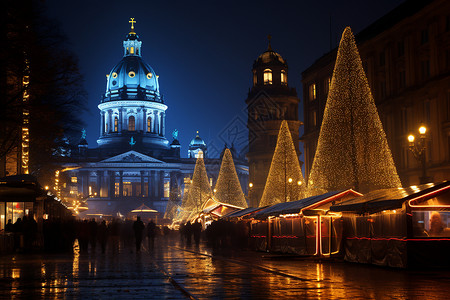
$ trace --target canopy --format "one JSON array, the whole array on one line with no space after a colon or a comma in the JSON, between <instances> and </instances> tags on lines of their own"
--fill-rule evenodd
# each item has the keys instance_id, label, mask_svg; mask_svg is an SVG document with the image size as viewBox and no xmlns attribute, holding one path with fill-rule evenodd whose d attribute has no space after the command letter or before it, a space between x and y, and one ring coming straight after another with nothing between
<instances>
[{"instance_id":1,"label":"canopy","mask_svg":"<svg viewBox=\"0 0 450 300\"><path fill-rule=\"evenodd\" d=\"M144 204L142 204L142 205L135 209L130 212L133 213L152 213L157 212L159 211L150 208Z\"/></svg>"},{"instance_id":2,"label":"canopy","mask_svg":"<svg viewBox=\"0 0 450 300\"><path fill-rule=\"evenodd\" d=\"M374 213L386 210L400 209L405 201L406 201L421 197L428 194L450 186L450 182L443 182L439 183L430 183L417 186L412 186L404 188L394 188L372 191L361 197L342 202L343 203L336 204L330 207L330 211L341 212L352 212L360 214L367 213Z\"/></svg>"},{"instance_id":3,"label":"canopy","mask_svg":"<svg viewBox=\"0 0 450 300\"><path fill-rule=\"evenodd\" d=\"M13 176L4 177L0 179L0 202L35 202L37 197L46 195L45 193L41 188L35 177L30 175L17 175Z\"/></svg>"}]
</instances>

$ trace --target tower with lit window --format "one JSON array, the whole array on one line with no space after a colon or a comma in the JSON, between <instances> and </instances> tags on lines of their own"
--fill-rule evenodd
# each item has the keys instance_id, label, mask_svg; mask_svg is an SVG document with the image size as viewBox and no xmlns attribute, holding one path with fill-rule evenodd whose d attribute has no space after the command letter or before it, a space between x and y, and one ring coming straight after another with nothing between
<instances>
[{"instance_id":1,"label":"tower with lit window","mask_svg":"<svg viewBox=\"0 0 450 300\"><path fill-rule=\"evenodd\" d=\"M118 152L132 149L156 156L160 155L169 149L169 143L165 136L165 112L167 108L159 89L158 76L150 65L142 60L142 43L135 31L132 22L131 31L123 42L123 58L110 72L107 76L106 91L99 106L101 117L100 136L97 142L100 149L108 151L114 150Z\"/></svg>"},{"instance_id":2,"label":"tower with lit window","mask_svg":"<svg viewBox=\"0 0 450 300\"><path fill-rule=\"evenodd\" d=\"M298 119L298 105L300 101L294 88L289 87L288 82L288 67L287 63L280 54L272 50L269 37L269 42L268 49L255 60L253 66L253 85L246 100L248 116L247 125L249 132L248 140L249 146L249 150L247 156L249 163L249 190L250 206L257 207L263 192L277 140L277 136L282 121L287 120L297 154L300 155L299 146L299 127L303 124Z\"/></svg>"}]
</instances>

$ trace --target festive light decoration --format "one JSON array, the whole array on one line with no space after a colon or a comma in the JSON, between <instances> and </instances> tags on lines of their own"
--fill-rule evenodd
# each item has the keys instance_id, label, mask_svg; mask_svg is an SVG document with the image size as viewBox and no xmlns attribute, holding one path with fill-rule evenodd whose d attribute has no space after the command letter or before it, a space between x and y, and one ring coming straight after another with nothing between
<instances>
[{"instance_id":1,"label":"festive light decoration","mask_svg":"<svg viewBox=\"0 0 450 300\"><path fill-rule=\"evenodd\" d=\"M203 158L203 152L199 151L198 156L195 167L187 198L182 204L183 215L192 215L200 212L202 206L208 199L212 197L212 193L207 174Z\"/></svg>"},{"instance_id":2,"label":"festive light decoration","mask_svg":"<svg viewBox=\"0 0 450 300\"><path fill-rule=\"evenodd\" d=\"M301 170L299 161L288 125L287 121L285 119L281 124L276 146L262 197L259 206L273 205L279 203L293 201L303 198L305 190L305 182Z\"/></svg>"},{"instance_id":3,"label":"festive light decoration","mask_svg":"<svg viewBox=\"0 0 450 300\"><path fill-rule=\"evenodd\" d=\"M176 180L173 180L170 189L169 199L166 208L164 218L167 219L176 219L177 215L180 210L180 194L179 187Z\"/></svg>"},{"instance_id":4,"label":"festive light decoration","mask_svg":"<svg viewBox=\"0 0 450 300\"><path fill-rule=\"evenodd\" d=\"M30 70L29 69L29 62L25 57L25 66L24 75L22 79L23 89L22 102L23 106L22 113L22 149L21 154L22 174L29 174L29 109L28 111L29 99L28 86L30 82L29 75Z\"/></svg>"},{"instance_id":5,"label":"festive light decoration","mask_svg":"<svg viewBox=\"0 0 450 300\"><path fill-rule=\"evenodd\" d=\"M338 51L330 89L325 109L316 151L308 182L308 195L313 196L329 191L351 188L364 193L377 189L401 187L401 185L387 141L363 67L351 28L347 27L343 32Z\"/></svg>"},{"instance_id":6,"label":"festive light decoration","mask_svg":"<svg viewBox=\"0 0 450 300\"><path fill-rule=\"evenodd\" d=\"M239 181L233 160L232 156L231 151L227 148L224 153L216 185L215 184L214 194L217 200L222 203L225 203L241 207L248 208L247 203Z\"/></svg>"}]
</instances>

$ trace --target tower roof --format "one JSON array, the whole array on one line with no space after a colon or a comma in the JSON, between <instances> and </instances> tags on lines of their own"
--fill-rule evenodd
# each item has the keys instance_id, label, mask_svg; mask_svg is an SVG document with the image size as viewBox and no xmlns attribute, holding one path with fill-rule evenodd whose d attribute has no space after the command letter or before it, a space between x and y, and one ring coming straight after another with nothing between
<instances>
[{"instance_id":1,"label":"tower roof","mask_svg":"<svg viewBox=\"0 0 450 300\"><path fill-rule=\"evenodd\" d=\"M260 55L258 57L255 61L254 63L254 67L258 66L259 65L266 65L281 64L286 66L287 68L287 64L286 62L280 54L276 52L272 49L270 39L271 41L271 37L269 34L268 39L269 41L267 50Z\"/></svg>"}]
</instances>

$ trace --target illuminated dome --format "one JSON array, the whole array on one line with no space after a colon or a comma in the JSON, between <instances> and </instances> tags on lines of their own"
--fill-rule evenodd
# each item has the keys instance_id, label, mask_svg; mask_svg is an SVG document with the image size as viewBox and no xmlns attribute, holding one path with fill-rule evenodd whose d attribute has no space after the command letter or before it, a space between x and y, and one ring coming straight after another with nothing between
<instances>
[{"instance_id":1,"label":"illuminated dome","mask_svg":"<svg viewBox=\"0 0 450 300\"><path fill-rule=\"evenodd\" d=\"M189 143L188 156L190 158L196 158L199 156L199 152L202 151L203 153L203 157L206 157L207 152L207 148L206 144L200 136L199 135L197 130L197 134L195 138L191 140L190 145Z\"/></svg>"},{"instance_id":2,"label":"illuminated dome","mask_svg":"<svg viewBox=\"0 0 450 300\"><path fill-rule=\"evenodd\" d=\"M285 60L284 60L280 54L272 50L270 42L271 37L269 35L269 42L268 49L257 58L254 63L254 67L258 66L259 65L270 65L279 64L285 66L287 65Z\"/></svg>"},{"instance_id":3,"label":"illuminated dome","mask_svg":"<svg viewBox=\"0 0 450 300\"><path fill-rule=\"evenodd\" d=\"M200 136L199 135L197 130L197 134L195 138L191 140L190 144L188 145L191 146L206 146L206 144Z\"/></svg>"},{"instance_id":4,"label":"illuminated dome","mask_svg":"<svg viewBox=\"0 0 450 300\"><path fill-rule=\"evenodd\" d=\"M99 148L117 149L118 151L129 150L130 147L156 156L169 148L169 143L165 137L165 112L167 108L159 89L158 77L152 67L142 59L142 42L134 31L134 19L132 19L131 31L123 42L124 57L115 65L107 76L106 91L99 106L101 117L101 135L97 141Z\"/></svg>"}]
</instances>

